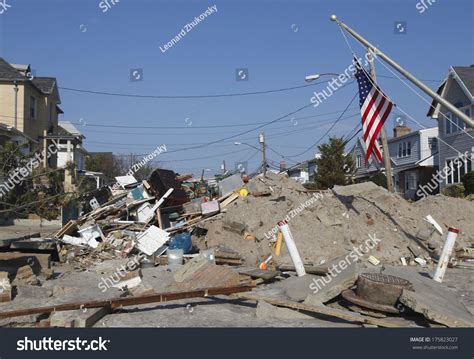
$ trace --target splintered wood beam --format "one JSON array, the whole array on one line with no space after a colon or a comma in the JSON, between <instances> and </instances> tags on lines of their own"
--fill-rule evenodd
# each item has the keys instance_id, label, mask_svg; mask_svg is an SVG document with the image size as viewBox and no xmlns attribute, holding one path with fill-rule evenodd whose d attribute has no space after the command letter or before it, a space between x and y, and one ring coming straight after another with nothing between
<instances>
[{"instance_id":1,"label":"splintered wood beam","mask_svg":"<svg viewBox=\"0 0 474 359\"><path fill-rule=\"evenodd\" d=\"M144 304L166 302L175 300L202 297L208 297L218 295L228 295L252 290L253 286L244 285L239 286L223 287L207 288L181 292L171 292L147 294L142 296L121 298L86 302L81 302L61 304L50 306L32 308L3 312L0 313L0 319L29 315L50 313L54 312L90 308L95 308L108 307L113 309L128 306L132 306Z\"/></svg>"}]
</instances>

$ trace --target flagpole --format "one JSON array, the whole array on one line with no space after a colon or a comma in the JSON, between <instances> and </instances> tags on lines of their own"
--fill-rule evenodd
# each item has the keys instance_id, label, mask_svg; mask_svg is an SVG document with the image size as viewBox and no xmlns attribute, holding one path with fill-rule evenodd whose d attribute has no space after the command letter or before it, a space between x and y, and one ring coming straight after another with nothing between
<instances>
[{"instance_id":1,"label":"flagpole","mask_svg":"<svg viewBox=\"0 0 474 359\"><path fill-rule=\"evenodd\" d=\"M387 134L384 125L383 125L380 132L383 152L383 156L386 174L387 182L387 188L389 192L394 192L394 188L393 183L391 162L388 144ZM367 50L368 58L370 65L370 71L372 79L375 85L376 81L376 77L374 61L372 49L368 48Z\"/></svg>"},{"instance_id":2,"label":"flagpole","mask_svg":"<svg viewBox=\"0 0 474 359\"><path fill-rule=\"evenodd\" d=\"M351 34L354 38L360 42L366 47L370 49L374 54L382 59L404 76L433 99L438 102L454 115L465 122L467 126L474 127L474 122L471 118L461 111L451 103L432 90L413 75L407 71L364 38L341 21L337 19L336 15L331 15L330 20L335 22Z\"/></svg>"}]
</instances>

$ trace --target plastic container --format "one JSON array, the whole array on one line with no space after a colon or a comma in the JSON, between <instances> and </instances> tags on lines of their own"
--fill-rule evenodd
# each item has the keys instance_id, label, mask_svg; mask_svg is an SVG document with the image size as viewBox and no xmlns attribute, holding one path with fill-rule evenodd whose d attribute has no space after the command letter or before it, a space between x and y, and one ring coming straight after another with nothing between
<instances>
[{"instance_id":1,"label":"plastic container","mask_svg":"<svg viewBox=\"0 0 474 359\"><path fill-rule=\"evenodd\" d=\"M169 249L173 250L174 249L181 249L185 255L190 253L192 249L192 245L191 234L188 232L183 232L174 236L171 240L169 245Z\"/></svg>"},{"instance_id":2,"label":"plastic container","mask_svg":"<svg viewBox=\"0 0 474 359\"><path fill-rule=\"evenodd\" d=\"M167 252L168 266L172 267L175 266L179 266L183 264L183 250L181 249L168 249Z\"/></svg>"}]
</instances>

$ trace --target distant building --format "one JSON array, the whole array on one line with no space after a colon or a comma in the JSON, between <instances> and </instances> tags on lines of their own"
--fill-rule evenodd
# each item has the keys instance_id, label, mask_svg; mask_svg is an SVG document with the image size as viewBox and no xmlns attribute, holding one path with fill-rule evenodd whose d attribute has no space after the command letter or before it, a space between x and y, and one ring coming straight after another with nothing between
<instances>
[{"instance_id":1,"label":"distant building","mask_svg":"<svg viewBox=\"0 0 474 359\"><path fill-rule=\"evenodd\" d=\"M284 161L280 161L280 172L286 172L289 177L303 184L306 183L315 181L315 175L317 170L316 159L320 157L318 153L314 159L305 161L286 169L286 165Z\"/></svg>"},{"instance_id":2,"label":"distant building","mask_svg":"<svg viewBox=\"0 0 474 359\"><path fill-rule=\"evenodd\" d=\"M85 137L74 125L69 122L63 121L65 122L59 122L59 127L57 136L58 158L57 166L60 168L64 168L68 162L74 163L78 171L85 171L85 163L88 152L83 146L83 141Z\"/></svg>"}]
</instances>

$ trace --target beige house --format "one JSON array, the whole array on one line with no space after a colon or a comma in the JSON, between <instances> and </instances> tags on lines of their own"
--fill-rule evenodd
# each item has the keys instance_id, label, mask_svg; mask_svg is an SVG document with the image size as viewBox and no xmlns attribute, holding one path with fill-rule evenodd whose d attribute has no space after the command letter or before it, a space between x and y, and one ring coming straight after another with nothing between
<instances>
[{"instance_id":1,"label":"beige house","mask_svg":"<svg viewBox=\"0 0 474 359\"><path fill-rule=\"evenodd\" d=\"M58 122L58 115L64 113L58 105L61 103L56 79L49 77L32 77L29 65L17 65L11 64L0 57L0 123L11 127L23 133L28 137L39 143L39 149L43 150L46 141L43 136L48 136L57 132ZM49 166L56 167L56 159L53 155L49 162Z\"/></svg>"}]
</instances>

